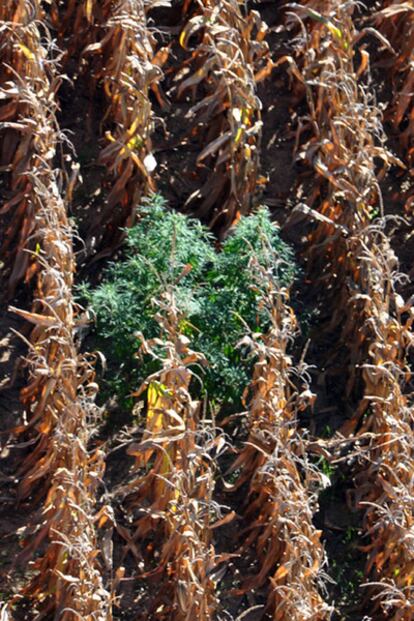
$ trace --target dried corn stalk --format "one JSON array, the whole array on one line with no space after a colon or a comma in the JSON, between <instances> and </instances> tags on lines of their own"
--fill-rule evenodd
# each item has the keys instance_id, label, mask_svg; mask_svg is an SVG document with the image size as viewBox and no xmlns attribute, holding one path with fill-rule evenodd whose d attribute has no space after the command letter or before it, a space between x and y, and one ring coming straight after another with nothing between
<instances>
[{"instance_id":1,"label":"dried corn stalk","mask_svg":"<svg viewBox=\"0 0 414 621\"><path fill-rule=\"evenodd\" d=\"M40 34L36 20L41 18L39 2L12 0L0 5L0 48L1 52L0 77L0 181L1 255L10 272L8 276L9 295L12 297L16 287L24 278L28 281L36 268L28 249L35 250L33 233L35 229L35 213L32 199L37 172L36 151L39 143L45 140L43 134L36 136L36 131L40 126L40 104L35 101L37 96L48 109L50 105L46 98L46 92L52 96L56 92L59 81L58 75L48 72L47 87L44 83L46 67L50 62L46 57L46 49L40 45ZM47 149L40 154L50 163L54 155L54 149ZM39 115L33 119L30 118L33 113Z\"/></svg>"},{"instance_id":2,"label":"dried corn stalk","mask_svg":"<svg viewBox=\"0 0 414 621\"><path fill-rule=\"evenodd\" d=\"M330 618L330 608L319 593L323 583L325 556L320 536L313 523L313 516L317 506L316 491L321 482L319 475L306 458L306 447L296 428L296 413L307 404L310 394L309 388L299 395L291 380L292 362L286 350L295 329L295 318L292 310L287 305L288 296L286 290L278 290L269 275L258 269L260 276L260 287L263 292L263 305L270 314L271 326L267 334L245 339L257 358L250 388L249 417L249 437L231 470L241 470L236 487L248 482L248 495L244 513L247 525L242 551L245 555L253 548L258 567L257 574L246 578L242 591L257 590L267 585L267 605L262 617L276 620L321 620Z\"/></svg>"},{"instance_id":3,"label":"dried corn stalk","mask_svg":"<svg viewBox=\"0 0 414 621\"><path fill-rule=\"evenodd\" d=\"M371 541L365 549L368 554L366 570L370 582L375 583L371 591L377 608L381 610L387 620L412 620L414 613L414 590L412 586L414 563L414 549L411 538L414 522L413 500L414 484L412 475L414 464L414 416L413 403L402 393L409 376L406 356L413 343L411 328L414 317L414 311L410 305L405 306L399 295L394 292L395 282L393 271L397 263L389 260L392 256L383 232L379 232L377 242L371 249L367 248L362 260L367 262L378 287L370 293L371 322L375 327L375 337L369 345L368 359L363 365L364 394L358 409L365 414L359 434L363 439L365 432L371 440L363 442L363 450L367 457L362 459L360 469L355 479L355 486L351 498L356 507L365 509L364 528Z\"/></svg>"},{"instance_id":4,"label":"dried corn stalk","mask_svg":"<svg viewBox=\"0 0 414 621\"><path fill-rule=\"evenodd\" d=\"M28 386L22 390L21 397L26 408L27 422L15 430L31 436L30 451L20 464L18 494L21 499L32 495L45 499L37 527L31 531L23 557L28 559L33 551L41 549L43 555L33 564L38 573L22 593L33 601L33 617L38 610L40 616L49 614L70 621L78 619L110 619L110 597L103 587L96 559L97 553L92 513L96 485L102 473L102 459L98 453L91 460L86 448L89 435L86 420L91 395L96 392L88 365L79 360L74 342L75 310L72 295L74 264L71 230L52 163L60 138L55 118L56 107L55 86L58 81L56 69L42 43L37 21L41 16L39 2L11 2L9 19L1 21L4 53L12 57L19 48L25 59L23 75L18 75L9 69L8 81L3 91L10 98L9 123L15 131L10 207L30 216L30 234L35 251L33 260L38 274L33 311L13 310L33 325L28 358L29 376Z\"/></svg>"},{"instance_id":5,"label":"dried corn stalk","mask_svg":"<svg viewBox=\"0 0 414 621\"><path fill-rule=\"evenodd\" d=\"M93 203L97 211L90 220L86 235L88 249L102 256L110 254L123 238L122 227L129 226L133 223L140 198L153 188L152 173L157 163L151 152L151 134L153 130L153 120L149 92L152 84L159 80L162 74L160 67L152 63L154 40L147 25L145 0L92 0L85 3L69 2L64 12L55 5L54 14L54 24L60 35L61 45L66 45L68 61L74 53L80 61L76 72L77 76L91 92L97 92L104 100L104 115L100 124L103 134L101 138L102 147L97 163L103 167L101 182L103 191Z\"/></svg>"},{"instance_id":6,"label":"dried corn stalk","mask_svg":"<svg viewBox=\"0 0 414 621\"><path fill-rule=\"evenodd\" d=\"M390 54L390 75L393 85L393 100L390 109L387 114L395 130L399 132L399 137L402 149L406 155L406 159L410 164L414 164L414 107L413 103L414 79L414 8L411 2L398 2L392 0L385 3L386 7L374 15L376 25L391 44L395 54ZM405 129L400 130L401 124L405 121L406 125Z\"/></svg>"},{"instance_id":7,"label":"dried corn stalk","mask_svg":"<svg viewBox=\"0 0 414 621\"><path fill-rule=\"evenodd\" d=\"M99 161L107 170L105 185L107 191L103 208L98 217L93 219L90 234L102 248L110 251L123 237L120 228L133 224L139 199L154 187L151 176L156 163L151 151L151 135L153 128L152 110L149 95L151 84L161 78L161 69L151 62L153 55L153 39L148 29L144 0L121 0L115 3L109 2L104 3L108 16L105 26L103 40L85 49L85 54L94 53L93 70L95 79L102 83L107 103L103 125L107 127L105 134L107 145L101 151Z\"/></svg>"},{"instance_id":8,"label":"dried corn stalk","mask_svg":"<svg viewBox=\"0 0 414 621\"><path fill-rule=\"evenodd\" d=\"M60 0L52 0L47 4L50 4L50 16L53 27L56 31L61 47L65 54L64 62L68 63L74 58L79 65L82 53L86 46L96 42L101 32L102 27L108 17L108 3L103 0L87 0L83 3L76 0L66 0L63 2ZM93 75L89 75L90 81L90 85L93 86ZM78 67L76 71L88 70L84 67Z\"/></svg>"},{"instance_id":9,"label":"dried corn stalk","mask_svg":"<svg viewBox=\"0 0 414 621\"><path fill-rule=\"evenodd\" d=\"M382 159L385 167L398 162L383 146L384 138L379 111L357 79L368 67L368 60L364 55L361 67L354 68L354 42L360 35L355 32L352 20L352 5L343 6L341 2L331 3L331 10L321 15L313 7L319 3L309 2L297 12L303 17L309 16L310 26L306 41L301 41L303 53L303 77L309 109L309 129L313 129L311 139L304 145L302 156L313 168L317 176L308 206L314 210L316 224L309 235L306 253L307 269L313 284L322 295L324 307L329 309L331 315L324 332L332 336L333 344L330 362L340 355L341 367L346 367L348 380L346 391L348 396L357 394L360 386L357 375L358 364L367 358L370 334L375 335L370 323L369 294L377 287L368 263L360 260L365 248L371 246L376 227L371 224L382 211L381 195L375 171L374 158Z\"/></svg>"},{"instance_id":10,"label":"dried corn stalk","mask_svg":"<svg viewBox=\"0 0 414 621\"><path fill-rule=\"evenodd\" d=\"M404 161L411 169L411 177L414 164L414 7L411 2L398 2L394 1L387 1L384 8L374 15L376 26L391 43L394 53L388 55L381 64L386 66L392 88L392 99L386 112L386 117L397 134L400 145L401 156ZM407 210L412 211L414 204L414 190L412 186L403 197Z\"/></svg>"},{"instance_id":11,"label":"dried corn stalk","mask_svg":"<svg viewBox=\"0 0 414 621\"><path fill-rule=\"evenodd\" d=\"M221 233L225 232L239 212L243 214L248 212L255 189L257 175L261 129L260 111L261 105L255 93L255 65L268 49L264 43L265 25L261 22L257 12L251 12L245 18L237 0L221 0L217 3L209 0L200 0L180 35L180 45L187 50L192 50L189 74L179 83L177 91L178 98L191 92L194 103L188 114L192 137L196 136L202 148L197 158L197 170L201 186L186 200L186 208Z\"/></svg>"},{"instance_id":12,"label":"dried corn stalk","mask_svg":"<svg viewBox=\"0 0 414 621\"><path fill-rule=\"evenodd\" d=\"M151 342L142 341L144 351L155 356L154 345L166 349L161 371L149 377L138 392L137 397L146 389L147 397L146 428L140 443L131 445L128 452L135 457L135 465L140 474L123 490L127 495L126 504L133 515L138 513L134 538L142 541L152 534L159 553L159 564L146 575L159 574L162 584L151 605L152 618L179 621L198 619L206 621L212 619L216 604L213 579L210 575L216 563L210 528L214 482L210 454L217 442L199 420L200 404L191 399L189 388L194 373L188 367L205 363L203 356L190 350L188 339L179 332L180 318L172 293L168 293L160 303L160 313L156 316L164 336Z\"/></svg>"},{"instance_id":13,"label":"dried corn stalk","mask_svg":"<svg viewBox=\"0 0 414 621\"><path fill-rule=\"evenodd\" d=\"M383 232L383 220L375 218L382 213L381 197L375 172L374 158L381 158L386 166L399 162L384 149L380 117L358 80L368 67L369 59L365 50L361 52L361 65L355 69L354 45L361 36L352 27L352 5L334 2L322 16L314 2L309 2L299 12L313 21L306 43L304 77L314 135L307 147L307 157L319 177L313 197L313 206L317 205L317 225L309 237L308 272L333 314L326 331L336 340L338 349L329 362L340 353L347 377L346 396L357 404L354 418L343 427L349 434L360 424L359 434L363 447L357 468L353 497L356 507L365 509L364 528L371 541L366 571L371 584L371 607L393 621L413 619L414 600L411 586L414 552L410 541L414 515L412 509L413 484L411 475L414 451L412 410L403 394L406 377L406 356L411 343L412 310L395 292L398 263ZM408 319L402 320L403 311Z\"/></svg>"}]
</instances>

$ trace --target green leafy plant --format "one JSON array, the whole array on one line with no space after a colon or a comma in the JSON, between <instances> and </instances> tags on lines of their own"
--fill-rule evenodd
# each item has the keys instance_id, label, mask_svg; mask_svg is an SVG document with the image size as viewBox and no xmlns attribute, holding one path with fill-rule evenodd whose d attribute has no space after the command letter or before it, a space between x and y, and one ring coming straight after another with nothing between
<instances>
[{"instance_id":1,"label":"green leafy plant","mask_svg":"<svg viewBox=\"0 0 414 621\"><path fill-rule=\"evenodd\" d=\"M322 473L330 480L331 480L335 472L334 468L324 456L320 456L317 461L316 464L319 468Z\"/></svg>"},{"instance_id":2,"label":"green leafy plant","mask_svg":"<svg viewBox=\"0 0 414 621\"><path fill-rule=\"evenodd\" d=\"M168 210L162 197L156 195L142 208L140 221L128 233L125 251L125 260L111 264L106 271L101 284L94 289L83 285L81 292L96 317L96 331L99 347L107 357L111 369L110 388L124 399L147 376L158 369L156 360L144 355L138 362L136 354L139 348L139 333L150 339L158 336L159 328L155 318L157 308L154 302L167 287L173 287L177 305L183 318L181 328L182 333L190 338L193 347L204 354L209 364L206 370L195 370L201 381L192 387L201 396L208 396L211 402L231 408L240 404L240 398L248 382L252 362L244 354L238 343L248 331L261 332L268 327L268 316L259 303L260 296L250 265L253 256L271 273L280 287L290 285L295 273L293 255L289 247L280 239L277 227L271 222L267 209L263 208L252 215L242 218L223 244L221 251L215 251L213 236L198 221Z\"/></svg>"}]
</instances>

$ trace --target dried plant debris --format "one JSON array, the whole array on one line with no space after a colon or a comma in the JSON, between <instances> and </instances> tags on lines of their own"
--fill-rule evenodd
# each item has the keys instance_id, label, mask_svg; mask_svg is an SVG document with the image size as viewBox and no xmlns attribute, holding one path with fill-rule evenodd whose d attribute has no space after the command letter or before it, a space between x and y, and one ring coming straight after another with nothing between
<instances>
[{"instance_id":1,"label":"dried plant debris","mask_svg":"<svg viewBox=\"0 0 414 621\"><path fill-rule=\"evenodd\" d=\"M36 273L36 285L32 311L9 307L32 325L29 338L28 371L28 384L20 394L25 407L27 421L14 430L15 435L25 437L30 449L18 466L18 499L44 500L37 524L29 529L23 558L27 561L43 542L45 552L34 562L35 577L23 590L23 596L33 602L34 619L52 614L62 619L72 619L76 616L88 619L110 619L110 596L103 586L96 557L97 552L93 513L96 486L103 469L102 454L96 453L90 457L86 447L91 428L88 416L92 396L96 391L92 371L87 363L78 356L74 341L76 310L72 295L74 264L71 229L59 187L59 179L51 164L60 140L56 119L55 85L58 80L53 63L49 62L35 18L41 19L41 7L36 3L12 3L8 21L4 20L4 35L3 49L12 57L18 50L30 67L19 76L14 68L7 69L16 82L7 81L5 93L14 92L9 113L12 120L5 125L14 127L15 155L22 163L12 167L11 186L15 193L7 205L27 219L34 250L29 254L25 245L28 238L21 239L16 258L24 257L17 274L15 262L10 282L13 286L17 277L26 265L26 279ZM15 42L19 33L28 45ZM21 116L22 101L25 118Z\"/></svg>"},{"instance_id":2,"label":"dried plant debris","mask_svg":"<svg viewBox=\"0 0 414 621\"><path fill-rule=\"evenodd\" d=\"M244 508L245 528L243 532L242 554L251 554L257 569L255 575L246 576L241 588L243 592L260 590L265 584L267 593L265 611L273 620L292 619L329 619L331 608L321 595L323 589L325 557L320 535L313 523L313 515L317 508L317 491L326 484L322 475L309 462L306 450L306 442L297 430L297 414L308 405L313 396L303 375L303 390L298 390L292 380L292 361L287 352L287 347L295 332L295 316L288 304L287 290L279 290L270 274L253 263L262 295L262 302L271 319L270 329L264 334L255 334L245 339L256 358L251 385L248 390L248 417L249 433L247 441L229 472L240 471L233 489L247 483L248 493Z\"/></svg>"},{"instance_id":3,"label":"dried plant debris","mask_svg":"<svg viewBox=\"0 0 414 621\"><path fill-rule=\"evenodd\" d=\"M175 78L178 82L176 93L178 100L185 95L190 95L193 103L187 114L192 137L196 137L200 146L196 164L196 172L200 179L200 187L185 200L185 209L200 218L222 235L239 215L247 213L251 207L257 180L261 131L261 104L256 94L255 81L255 72L259 62L268 52L264 40L266 28L256 11L244 15L240 4L233 0L226 0L217 4L208 0L195 4L195 10L187 3L185 16L188 20L179 35L179 43L189 56L182 70Z\"/></svg>"},{"instance_id":4,"label":"dried plant debris","mask_svg":"<svg viewBox=\"0 0 414 621\"><path fill-rule=\"evenodd\" d=\"M325 329L331 336L330 364L336 355L342 357L341 367L346 369L345 397L354 403L354 414L342 427L346 436L355 433L363 448L355 466L355 487L350 494L354 507L365 510L364 530L371 543L364 549L370 553L365 567L372 610L382 610L387 619L409 619L412 614L411 579L412 557L403 544L411 526L411 510L407 512L405 499L411 495L411 479L404 474L413 456L411 409L404 392L409 375L406 358L411 345L412 309L397 292L399 279L397 259L384 232L383 209L378 181L391 164L403 165L385 148L379 110L359 80L369 64L362 55L361 65L356 68L354 47L361 35L353 29L352 8L336 2L322 16L309 2L306 8L298 9L299 16L310 23L303 64L303 77L309 108L309 122L316 133L304 147L305 157L318 175L311 206L332 222L318 221L308 237L307 268L314 284L321 292L321 299L326 303L326 284L331 306L331 318ZM383 161L378 172L377 160Z\"/></svg>"},{"instance_id":5,"label":"dried plant debris","mask_svg":"<svg viewBox=\"0 0 414 621\"><path fill-rule=\"evenodd\" d=\"M212 619L217 606L211 574L216 562L210 527L214 517L212 513L212 498L214 484L212 456L216 450L218 439L206 420L201 419L201 403L192 399L189 389L193 374L190 366L207 363L203 356L191 350L189 341L179 330L181 318L176 306L173 293L169 291L160 301L157 317L162 331L162 343L158 338L152 343L144 340L141 347L150 353L155 345L164 351L162 369L149 377L134 396L147 392L146 426L140 443L129 446L127 453L134 456L136 476L124 491L125 502L134 517L134 541L145 541L150 535L159 554L159 561L156 567L147 573L158 574L162 585L150 605L150 611L154 619Z\"/></svg>"},{"instance_id":6,"label":"dried plant debris","mask_svg":"<svg viewBox=\"0 0 414 621\"><path fill-rule=\"evenodd\" d=\"M98 141L99 148L96 162L90 161L89 151L95 153L96 144L84 154L84 144L77 145L82 161L80 172L85 179L85 187L81 186L75 194L74 201L87 202L96 209L94 219L83 215L85 221L86 253L96 259L111 255L123 239L123 228L131 225L136 217L136 207L141 198L154 188L152 175L157 163L152 151L151 136L154 126L150 90L162 78L162 71L154 57L154 38L148 25L147 15L148 5L142 0L126 0L78 3L70 1L65 7L58 3L53 3L52 18L63 52L63 62L76 84L83 84L87 87L89 104L80 111L82 127L91 143ZM88 195L88 180L93 171L99 178L100 186L92 195ZM91 136L91 125L98 126L98 135ZM102 115L97 124L89 117L94 114ZM73 69L70 64L75 59L79 62ZM73 103L64 101L62 105L71 107Z\"/></svg>"}]
</instances>

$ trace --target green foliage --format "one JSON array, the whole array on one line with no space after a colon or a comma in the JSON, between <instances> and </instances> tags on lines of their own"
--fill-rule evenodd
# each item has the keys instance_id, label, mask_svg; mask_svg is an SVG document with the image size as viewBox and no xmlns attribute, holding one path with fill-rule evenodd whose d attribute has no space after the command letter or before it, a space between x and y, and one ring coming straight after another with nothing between
<instances>
[{"instance_id":1,"label":"green foliage","mask_svg":"<svg viewBox=\"0 0 414 621\"><path fill-rule=\"evenodd\" d=\"M80 291L96 314L96 331L100 340L99 345L115 372L111 374L110 384L121 398L135 389L148 374L156 370L156 362L148 357L139 363L135 356L139 346L135 333L142 332L148 340L159 335L160 329L154 317L156 310L154 302L168 286L173 285L177 304L183 317L181 329L191 340L191 348L206 355L209 365L203 376L203 395L207 394L211 402L233 406L239 404L241 395L250 378L251 363L237 345L248 329L260 332L267 328L268 317L259 307L260 293L251 263L253 258L272 273L279 286L290 285L294 275L294 261L292 251L280 239L277 228L271 223L268 212L265 208L252 215L241 219L233 234L226 239L220 252L215 252L212 235L197 221L168 210L162 198L156 195L142 210L142 216L138 224L129 231L125 252L125 260L110 265L100 285L93 289L84 286Z\"/></svg>"},{"instance_id":2,"label":"green foliage","mask_svg":"<svg viewBox=\"0 0 414 621\"><path fill-rule=\"evenodd\" d=\"M334 468L324 456L321 456L317 459L316 464L322 473L330 480L332 479L335 472Z\"/></svg>"}]
</instances>

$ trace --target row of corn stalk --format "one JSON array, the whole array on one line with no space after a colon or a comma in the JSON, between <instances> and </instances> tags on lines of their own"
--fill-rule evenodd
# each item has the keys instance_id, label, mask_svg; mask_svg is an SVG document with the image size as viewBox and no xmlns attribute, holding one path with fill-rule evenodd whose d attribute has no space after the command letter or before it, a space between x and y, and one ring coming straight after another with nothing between
<instances>
[{"instance_id":1,"label":"row of corn stalk","mask_svg":"<svg viewBox=\"0 0 414 621\"><path fill-rule=\"evenodd\" d=\"M213 493L214 489L214 456L220 446L219 437L214 434L211 421L203 420L201 403L190 397L190 382L194 381L194 367L207 363L202 355L191 350L189 341L180 331L182 317L177 308L172 290L168 290L158 302L159 308L156 318L160 326L160 338L147 342L143 337L140 352L160 358L160 347L163 351L162 368L147 379L134 396L146 393L146 424L140 443L131 443L127 453L134 457L135 474L130 482L122 488L123 504L133 524L132 541L142 550L135 560L142 561L141 555L146 549L151 551L144 555L144 571L133 573L142 580L152 579L153 590L142 612L142 617L160 620L189 621L194 618L203 621L213 620L217 605L213 573L216 563L211 527L214 517Z\"/></svg>"},{"instance_id":2,"label":"row of corn stalk","mask_svg":"<svg viewBox=\"0 0 414 621\"><path fill-rule=\"evenodd\" d=\"M82 84L90 93L90 114L103 114L100 124L100 151L98 162L101 167L101 190L97 199L89 197L90 203L96 206L96 214L85 231L87 251L100 257L111 254L123 236L121 228L133 224L139 199L154 186L152 174L157 163L152 153L151 134L155 126L150 99L151 90L162 105L158 84L162 79L161 67L168 56L168 48L162 47L156 52L157 42L148 25L147 13L156 3L146 3L142 0L120 0L116 3L105 0L91 0L85 3L70 2L63 8L59 2L52 3L51 19L64 53L63 62L76 85ZM183 19L187 20L178 38L185 53L182 67L174 71L175 94L177 102L190 95L194 104L188 112L189 137L197 143L198 154L195 173L201 186L184 201L186 210L207 222L217 231L223 233L240 213L246 213L251 206L257 178L261 130L260 103L255 92L255 72L267 58L268 49L265 40L266 27L254 10L245 16L236 0L224 0L218 4L210 2L186 3L182 6ZM87 178L90 161L80 171ZM76 70L70 69L75 58ZM93 110L98 101L99 110Z\"/></svg>"},{"instance_id":3,"label":"row of corn stalk","mask_svg":"<svg viewBox=\"0 0 414 621\"><path fill-rule=\"evenodd\" d=\"M401 157L410 170L411 176L414 163L414 57L414 8L410 2L399 3L392 1L388 1L383 9L374 15L376 26L392 45L393 52L388 54L388 58L382 59L381 67L385 67L391 86L392 97L386 113L386 118L390 123L393 130L398 136ZM402 194L403 201L408 212L412 213L412 208L414 204L414 193L411 183L410 188Z\"/></svg>"},{"instance_id":4,"label":"row of corn stalk","mask_svg":"<svg viewBox=\"0 0 414 621\"><path fill-rule=\"evenodd\" d=\"M313 522L313 516L317 509L317 493L324 485L323 477L308 459L304 436L297 428L297 414L307 407L312 396L305 373L299 379L303 386L298 389L297 372L287 351L296 329L295 315L288 305L288 292L277 288L269 273L256 267L263 305L272 321L267 334L247 336L244 340L256 358L251 385L249 389L248 418L249 432L247 440L230 471L240 471L235 488L247 485L248 491L243 509L243 515L246 528L242 530L243 542L240 552L251 557L256 574L244 577L241 592L266 590L266 604L263 608L263 618L271 618L275 621L312 619L321 621L330 618L331 609L322 596L325 581L324 566L326 561L320 535Z\"/></svg>"},{"instance_id":5,"label":"row of corn stalk","mask_svg":"<svg viewBox=\"0 0 414 621\"><path fill-rule=\"evenodd\" d=\"M413 164L414 154L413 138L414 134L414 108L413 104L414 72L413 64L414 60L414 8L409 2L399 3L392 1L388 1L383 9L374 15L376 26L384 35L392 46L394 53L390 53L388 63L386 59L380 66L387 65L392 83L393 100L387 115L393 127L398 132L402 152L406 154L406 159L409 164ZM402 127L403 122L407 127Z\"/></svg>"},{"instance_id":6,"label":"row of corn stalk","mask_svg":"<svg viewBox=\"0 0 414 621\"><path fill-rule=\"evenodd\" d=\"M414 459L413 409L404 391L408 376L407 355L411 342L410 329L414 312L395 291L399 281L398 263L385 234L381 200L375 161L383 160L380 177L391 163L400 164L384 147L380 113L360 81L369 68L369 54L362 49L357 63L356 44L365 33L356 32L353 22L353 5L339 2L323 3L309 2L296 10L302 26L300 45L303 78L309 111L308 126L311 136L305 146L306 159L317 175L311 206L316 223L308 237L306 256L309 275L323 302L332 312L325 329L336 352L330 352L330 365L335 360L343 368L346 379L345 394L354 408L354 417L343 427L349 435L357 430L355 438L359 439L358 459L355 468L355 485L351 495L355 507L364 510L363 531L368 541L366 575L371 611L393 620L411 619L414 612L414 593L411 585L414 554L410 535L413 524L412 500L414 491L411 473Z\"/></svg>"},{"instance_id":7,"label":"row of corn stalk","mask_svg":"<svg viewBox=\"0 0 414 621\"><path fill-rule=\"evenodd\" d=\"M199 179L199 188L186 199L185 208L205 222L222 235L240 213L246 214L251 206L257 180L261 129L261 104L256 94L255 83L255 68L266 55L267 47L264 41L266 28L256 12L252 11L245 16L237 0L221 0L217 2L201 0L195 4L185 3L183 10L187 21L179 36L179 43L188 54L177 77L176 98L191 96L193 104L188 113L189 135L198 142L199 148L196 163L196 172Z\"/></svg>"},{"instance_id":8,"label":"row of corn stalk","mask_svg":"<svg viewBox=\"0 0 414 621\"><path fill-rule=\"evenodd\" d=\"M41 93L41 84L44 74L45 52L41 47L37 58L32 50L39 46L40 33L34 23L37 10L36 5L13 2L0 8L1 29L0 36L2 63L0 69L1 90L0 127L2 147L1 152L1 187L3 200L0 212L2 228L1 252L4 262L9 269L8 278L9 296L12 297L18 283L26 277L26 282L37 268L28 250L34 250L33 236L34 226L34 207L29 198L34 183L32 153L36 141L41 142L42 136L36 138L30 126L32 122L29 118L36 100L35 93L27 91L25 80L36 85L37 89ZM51 92L57 90L57 77L48 85ZM47 162L53 157L53 151L46 152ZM26 118L26 124L20 120Z\"/></svg>"},{"instance_id":9,"label":"row of corn stalk","mask_svg":"<svg viewBox=\"0 0 414 621\"><path fill-rule=\"evenodd\" d=\"M100 116L99 154L97 163L101 170L101 191L95 204L96 210L94 217L89 219L85 234L88 251L97 258L111 254L123 238L122 227L130 226L135 219L137 206L142 196L154 187L151 174L157 164L151 152L151 134L153 130L152 110L149 96L152 85L160 79L162 71L153 60L155 42L147 25L146 4L143 0L120 0L116 2L105 0L91 0L84 3L69 2L64 8L55 2L52 9L52 23L58 34L59 43L64 51L63 62L75 80L76 90L82 84L89 94L90 104L89 114ZM87 161L81 172L86 178L91 161ZM76 69L69 68L74 56L76 60Z\"/></svg>"},{"instance_id":10,"label":"row of corn stalk","mask_svg":"<svg viewBox=\"0 0 414 621\"><path fill-rule=\"evenodd\" d=\"M30 601L30 615L63 619L110 619L110 595L103 587L97 560L96 534L93 519L95 490L104 469L100 453L89 454L87 448L90 433L88 415L96 388L89 365L78 357L74 341L76 310L72 295L73 275L75 269L71 230L60 188L60 180L52 164L61 140L56 120L56 93L59 77L54 59L56 52L46 29L40 25L43 15L40 3L35 0L13 0L0 8L1 50L8 62L2 66L1 96L4 101L1 131L5 131L7 178L7 201L2 208L16 217L18 230L17 253L11 277L12 285L16 278L33 272L37 274L32 311L11 309L33 325L28 341L28 384L21 394L27 416L15 432L30 448L18 466L18 499L44 500L35 525L28 529L22 560L28 561L35 551L38 555L32 566L33 578L20 594ZM14 241L15 233L9 226L5 234ZM27 251L30 240L32 252Z\"/></svg>"}]
</instances>

